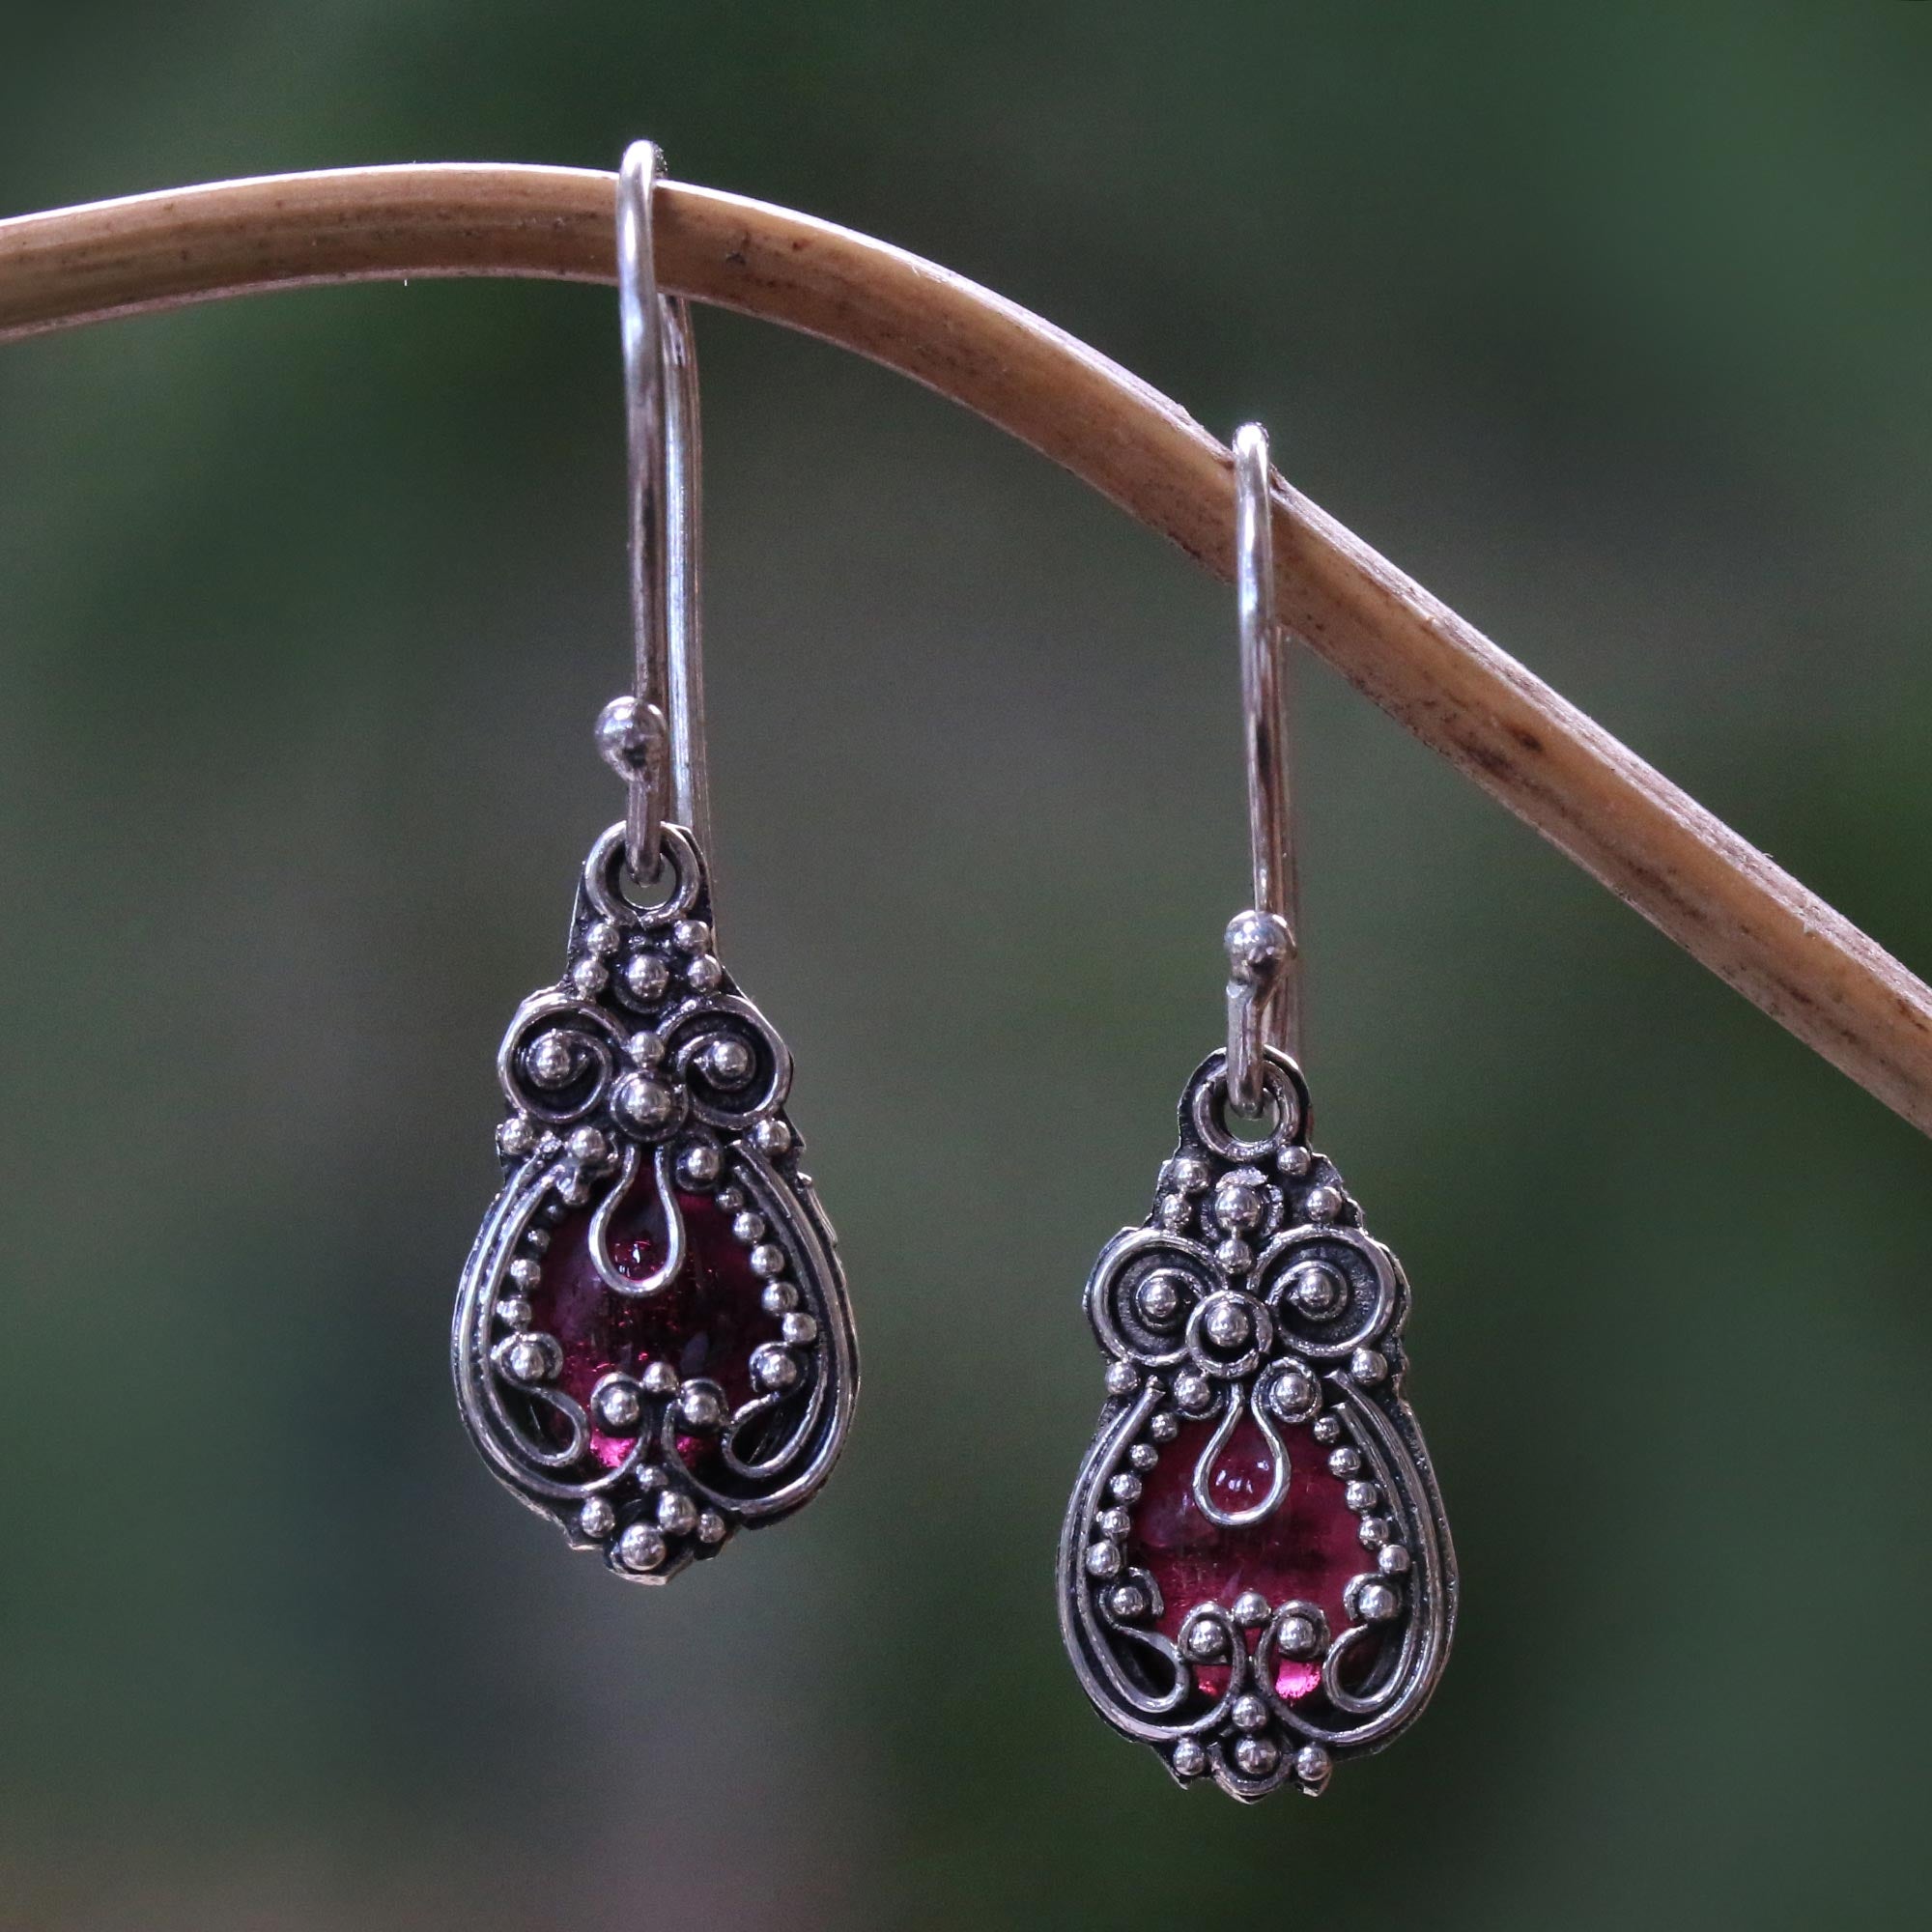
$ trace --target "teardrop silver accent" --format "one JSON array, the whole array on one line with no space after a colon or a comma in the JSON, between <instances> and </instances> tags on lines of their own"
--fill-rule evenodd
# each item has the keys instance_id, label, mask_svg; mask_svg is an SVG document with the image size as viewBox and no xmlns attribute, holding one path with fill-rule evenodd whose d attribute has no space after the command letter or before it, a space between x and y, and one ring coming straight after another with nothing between
<instances>
[{"instance_id":1,"label":"teardrop silver accent","mask_svg":"<svg viewBox=\"0 0 1932 1932\"><path fill-rule=\"evenodd\" d=\"M731 980L715 952L705 864L694 838L675 824L662 828L670 882L657 905L637 905L622 891L623 823L593 844L576 900L564 978L522 1003L497 1061L509 1114L497 1134L505 1178L462 1274L452 1323L452 1365L460 1414L494 1475L627 1579L661 1583L721 1548L737 1529L775 1522L806 1503L829 1476L848 1431L858 1390L857 1345L835 1236L800 1161L805 1147L784 1110L793 1065L781 1038Z\"/></svg>"},{"instance_id":2,"label":"teardrop silver accent","mask_svg":"<svg viewBox=\"0 0 1932 1932\"><path fill-rule=\"evenodd\" d=\"M1250 1402L1246 1387L1236 1382L1228 1392L1222 1420L1197 1459L1190 1482L1190 1493L1195 1505L1207 1519L1221 1528L1240 1528L1264 1520L1276 1511L1287 1492L1293 1469L1288 1451L1262 1404ZM1210 1493L1212 1472L1243 1415L1254 1422L1272 1454L1270 1484L1259 1502L1235 1511L1224 1510Z\"/></svg>"},{"instance_id":3,"label":"teardrop silver accent","mask_svg":"<svg viewBox=\"0 0 1932 1932\"><path fill-rule=\"evenodd\" d=\"M625 1146L617 1179L606 1192L592 1215L586 1242L592 1265L605 1286L617 1294L638 1297L660 1294L676 1281L685 1264L687 1248L686 1225L670 1177L671 1152L668 1145L660 1145L652 1155L645 1155L634 1142ZM614 1214L630 1198L641 1167L647 1167L653 1180L657 1203L668 1232L664 1260L642 1278L625 1276L616 1266L610 1250L610 1227Z\"/></svg>"}]
</instances>

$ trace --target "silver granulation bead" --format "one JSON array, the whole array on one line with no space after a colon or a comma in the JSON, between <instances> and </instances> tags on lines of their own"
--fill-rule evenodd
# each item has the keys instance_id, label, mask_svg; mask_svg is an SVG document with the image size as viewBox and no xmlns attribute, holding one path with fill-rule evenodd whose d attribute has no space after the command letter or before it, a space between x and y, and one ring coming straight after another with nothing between
<instances>
[{"instance_id":1,"label":"silver granulation bead","mask_svg":"<svg viewBox=\"0 0 1932 1932\"><path fill-rule=\"evenodd\" d=\"M1205 1191L1212 1179L1212 1170L1207 1159L1195 1154L1181 1154L1173 1157L1164 1165L1158 1185L1163 1191L1172 1190L1185 1195Z\"/></svg>"},{"instance_id":2,"label":"silver granulation bead","mask_svg":"<svg viewBox=\"0 0 1932 1932\"><path fill-rule=\"evenodd\" d=\"M689 1385L680 1390L677 1399L678 1415L690 1428L701 1430L715 1428L723 1419L723 1406L718 1395L709 1389Z\"/></svg>"},{"instance_id":3,"label":"silver granulation bead","mask_svg":"<svg viewBox=\"0 0 1932 1932\"><path fill-rule=\"evenodd\" d=\"M1322 1184L1310 1189L1303 1204L1304 1211L1310 1222L1321 1224L1334 1221L1343 1212L1344 1197L1337 1188Z\"/></svg>"},{"instance_id":4,"label":"silver granulation bead","mask_svg":"<svg viewBox=\"0 0 1932 1932\"><path fill-rule=\"evenodd\" d=\"M512 1378L521 1382L534 1382L545 1378L549 1364L549 1352L535 1336L520 1336L504 1352L503 1360Z\"/></svg>"},{"instance_id":5,"label":"silver granulation bead","mask_svg":"<svg viewBox=\"0 0 1932 1932\"><path fill-rule=\"evenodd\" d=\"M1224 1351L1232 1351L1245 1345L1250 1337L1252 1326L1247 1308L1234 1295L1218 1294L1210 1297L1203 1312L1202 1325L1209 1341Z\"/></svg>"},{"instance_id":6,"label":"silver granulation bead","mask_svg":"<svg viewBox=\"0 0 1932 1932\"><path fill-rule=\"evenodd\" d=\"M634 1431L641 1416L641 1403L637 1389L624 1382L614 1382L598 1389L593 1396L593 1406L598 1420L608 1434L627 1434Z\"/></svg>"},{"instance_id":7,"label":"silver granulation bead","mask_svg":"<svg viewBox=\"0 0 1932 1932\"><path fill-rule=\"evenodd\" d=\"M741 1087L751 1076L755 1064L752 1048L742 1039L727 1036L714 1039L702 1050L701 1063L705 1074L715 1085L725 1088Z\"/></svg>"},{"instance_id":8,"label":"silver granulation bead","mask_svg":"<svg viewBox=\"0 0 1932 1932\"><path fill-rule=\"evenodd\" d=\"M575 1056L568 1035L553 1030L538 1037L526 1051L526 1064L531 1079L540 1087L551 1090L561 1087L570 1079L575 1064Z\"/></svg>"},{"instance_id":9,"label":"silver granulation bead","mask_svg":"<svg viewBox=\"0 0 1932 1932\"><path fill-rule=\"evenodd\" d=\"M1321 1404L1321 1388L1313 1376L1298 1366L1280 1373L1269 1386L1268 1405L1280 1419L1293 1423L1306 1420Z\"/></svg>"},{"instance_id":10,"label":"silver granulation bead","mask_svg":"<svg viewBox=\"0 0 1932 1932\"><path fill-rule=\"evenodd\" d=\"M661 999L668 990L669 982L669 969L667 961L659 953L640 952L632 955L623 966L622 975L626 988L640 1003L649 1004Z\"/></svg>"},{"instance_id":11,"label":"silver granulation bead","mask_svg":"<svg viewBox=\"0 0 1932 1932\"><path fill-rule=\"evenodd\" d=\"M1189 1656L1197 1660L1207 1661L1222 1656L1226 1649L1226 1636L1219 1625L1211 1622L1196 1623L1189 1634L1185 1646Z\"/></svg>"},{"instance_id":12,"label":"silver granulation bead","mask_svg":"<svg viewBox=\"0 0 1932 1932\"><path fill-rule=\"evenodd\" d=\"M1163 1271L1151 1274L1141 1282L1135 1293L1136 1305L1143 1318L1155 1324L1164 1324L1174 1318L1179 1307L1179 1292L1172 1275Z\"/></svg>"},{"instance_id":13,"label":"silver granulation bead","mask_svg":"<svg viewBox=\"0 0 1932 1932\"><path fill-rule=\"evenodd\" d=\"M716 1179L723 1166L719 1151L708 1143L696 1142L687 1147L680 1157L679 1168L680 1178L693 1187L709 1187Z\"/></svg>"},{"instance_id":14,"label":"silver granulation bead","mask_svg":"<svg viewBox=\"0 0 1932 1932\"><path fill-rule=\"evenodd\" d=\"M753 1386L764 1393L776 1393L791 1387L798 1381L801 1372L797 1358L779 1344L765 1343L753 1350L750 1359L750 1371Z\"/></svg>"},{"instance_id":15,"label":"silver granulation bead","mask_svg":"<svg viewBox=\"0 0 1932 1932\"><path fill-rule=\"evenodd\" d=\"M1370 1583L1358 1591L1355 1601L1356 1613L1366 1622L1377 1623L1389 1621L1396 1615L1399 1607L1399 1600L1394 1591L1383 1583Z\"/></svg>"},{"instance_id":16,"label":"silver granulation bead","mask_svg":"<svg viewBox=\"0 0 1932 1932\"><path fill-rule=\"evenodd\" d=\"M1259 1173L1251 1169L1239 1169L1224 1177L1213 1191L1213 1208L1216 1218L1223 1227L1234 1233L1250 1233L1262 1224L1267 1213L1267 1194Z\"/></svg>"},{"instance_id":17,"label":"silver granulation bead","mask_svg":"<svg viewBox=\"0 0 1932 1932\"><path fill-rule=\"evenodd\" d=\"M1296 1660L1312 1657L1320 1645L1321 1633L1314 1620L1297 1612L1283 1619L1278 1641L1280 1650L1286 1656Z\"/></svg>"},{"instance_id":18,"label":"silver granulation bead","mask_svg":"<svg viewBox=\"0 0 1932 1932\"><path fill-rule=\"evenodd\" d=\"M664 1535L655 1526L642 1522L634 1522L625 1529L614 1547L615 1557L620 1567L638 1574L649 1573L661 1566L667 1553Z\"/></svg>"},{"instance_id":19,"label":"silver granulation bead","mask_svg":"<svg viewBox=\"0 0 1932 1932\"><path fill-rule=\"evenodd\" d=\"M1252 1246L1238 1236L1228 1236L1216 1244L1215 1255L1217 1263L1229 1274L1241 1274L1252 1266L1255 1258Z\"/></svg>"},{"instance_id":20,"label":"silver granulation bead","mask_svg":"<svg viewBox=\"0 0 1932 1932\"><path fill-rule=\"evenodd\" d=\"M1184 1409L1191 1411L1205 1409L1210 1399L1210 1388L1205 1378L1188 1370L1176 1377L1173 1386L1175 1401Z\"/></svg>"},{"instance_id":21,"label":"silver granulation bead","mask_svg":"<svg viewBox=\"0 0 1932 1932\"><path fill-rule=\"evenodd\" d=\"M637 1127L647 1132L664 1127L677 1111L675 1093L662 1083L641 1073L635 1072L622 1076L612 1091L612 1104L623 1118Z\"/></svg>"}]
</instances>

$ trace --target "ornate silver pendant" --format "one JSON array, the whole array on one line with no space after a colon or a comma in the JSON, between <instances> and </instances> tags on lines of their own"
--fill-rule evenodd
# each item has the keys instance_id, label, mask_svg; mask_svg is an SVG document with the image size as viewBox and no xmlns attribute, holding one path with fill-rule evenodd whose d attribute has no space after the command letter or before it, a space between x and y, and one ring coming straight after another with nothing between
<instances>
[{"instance_id":1,"label":"ornate silver pendant","mask_svg":"<svg viewBox=\"0 0 1932 1932\"><path fill-rule=\"evenodd\" d=\"M574 1547L599 1549L618 1576L659 1583L719 1549L735 1529L773 1523L807 1501L826 1479L843 1442L857 1392L856 1344L834 1236L799 1161L802 1146L783 1112L792 1067L784 1042L737 988L713 952L708 883L696 843L677 826L664 826L662 851L675 881L663 904L639 908L621 892L625 827L615 825L592 846L572 918L566 978L521 1005L498 1051L498 1077L511 1112L496 1136L506 1178L462 1275L451 1339L461 1414L492 1471L523 1501L560 1523Z\"/></svg>"},{"instance_id":2,"label":"ornate silver pendant","mask_svg":"<svg viewBox=\"0 0 1932 1932\"><path fill-rule=\"evenodd\" d=\"M1154 1213L1103 1248L1085 1292L1089 1318L1107 1357L1107 1401L1070 1500L1060 1556L1061 1621L1069 1657L1095 1708L1122 1734L1154 1747L1179 1781L1211 1776L1234 1797L1251 1801L1289 1783L1318 1796L1338 1760L1385 1746L1425 1707L1450 1649L1459 1587L1448 1528L1417 1421L1402 1394L1407 1285L1392 1254L1368 1234L1332 1163L1307 1146L1307 1088L1292 1060L1270 1049L1262 1070L1276 1127L1264 1142L1236 1139L1226 1121L1226 1055L1217 1051L1197 1070L1180 1103L1180 1143L1162 1170Z\"/></svg>"}]
</instances>

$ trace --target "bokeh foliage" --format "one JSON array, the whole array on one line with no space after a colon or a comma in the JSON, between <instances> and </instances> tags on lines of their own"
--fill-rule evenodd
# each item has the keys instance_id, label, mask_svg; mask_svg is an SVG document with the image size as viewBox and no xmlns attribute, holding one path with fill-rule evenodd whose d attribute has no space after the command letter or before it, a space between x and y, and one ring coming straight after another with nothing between
<instances>
[{"instance_id":1,"label":"bokeh foliage","mask_svg":"<svg viewBox=\"0 0 1932 1932\"><path fill-rule=\"evenodd\" d=\"M1150 1925L1406 1919L1446 1929L1921 1922L1929 1215L1925 1143L1738 1001L1319 668L1304 681L1317 1128L1418 1285L1414 1384L1457 1527L1466 1587L1459 1652L1428 1723L1315 1806L1184 1797L1092 1719L1060 1658L1049 1583L1059 1508L1099 1394L1076 1294L1098 1241L1143 1210L1179 1087L1218 1026L1218 929L1242 889L1231 600L1040 461L883 373L742 320L703 314L713 743L727 952L798 1052L796 1105L855 1285L868 1384L844 1468L809 1514L660 1597L621 1589L494 1489L460 1435L442 1362L449 1291L491 1185L492 1052L514 1000L555 971L573 865L616 803L586 730L624 665L614 306L602 292L477 284L297 294L51 338L0 351L0 1063L7 1385L0 1638L0 1924L43 1928ZM1925 8L994 5L115 4L21 0L0 64L0 203L10 213L200 179L355 161L483 156L602 164L649 130L678 174L825 213L960 268L1094 341L1222 429L1257 413L1302 486L1911 961L1932 962L1932 359L1930 22Z\"/></svg>"}]
</instances>

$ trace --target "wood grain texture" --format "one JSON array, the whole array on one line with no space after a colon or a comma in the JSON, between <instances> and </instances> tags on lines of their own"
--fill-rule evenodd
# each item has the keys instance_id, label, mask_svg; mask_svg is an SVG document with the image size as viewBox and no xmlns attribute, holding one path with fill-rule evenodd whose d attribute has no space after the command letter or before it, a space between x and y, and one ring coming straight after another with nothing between
<instances>
[{"instance_id":1,"label":"wood grain texture","mask_svg":"<svg viewBox=\"0 0 1932 1932\"><path fill-rule=\"evenodd\" d=\"M1932 1131L1932 991L1861 932L1309 500L1277 479L1273 506L1279 611L1301 638L1390 715L1746 997L1921 1130ZM1092 350L1009 301L899 249L796 213L703 188L667 183L656 205L659 274L668 289L806 331L900 371L979 413L1062 465L1225 580L1233 573L1233 488L1230 453L1173 402ZM497 164L442 164L349 170L220 184L0 221L0 340L218 297L337 281L458 274L612 281L614 177L600 172Z\"/></svg>"}]
</instances>

